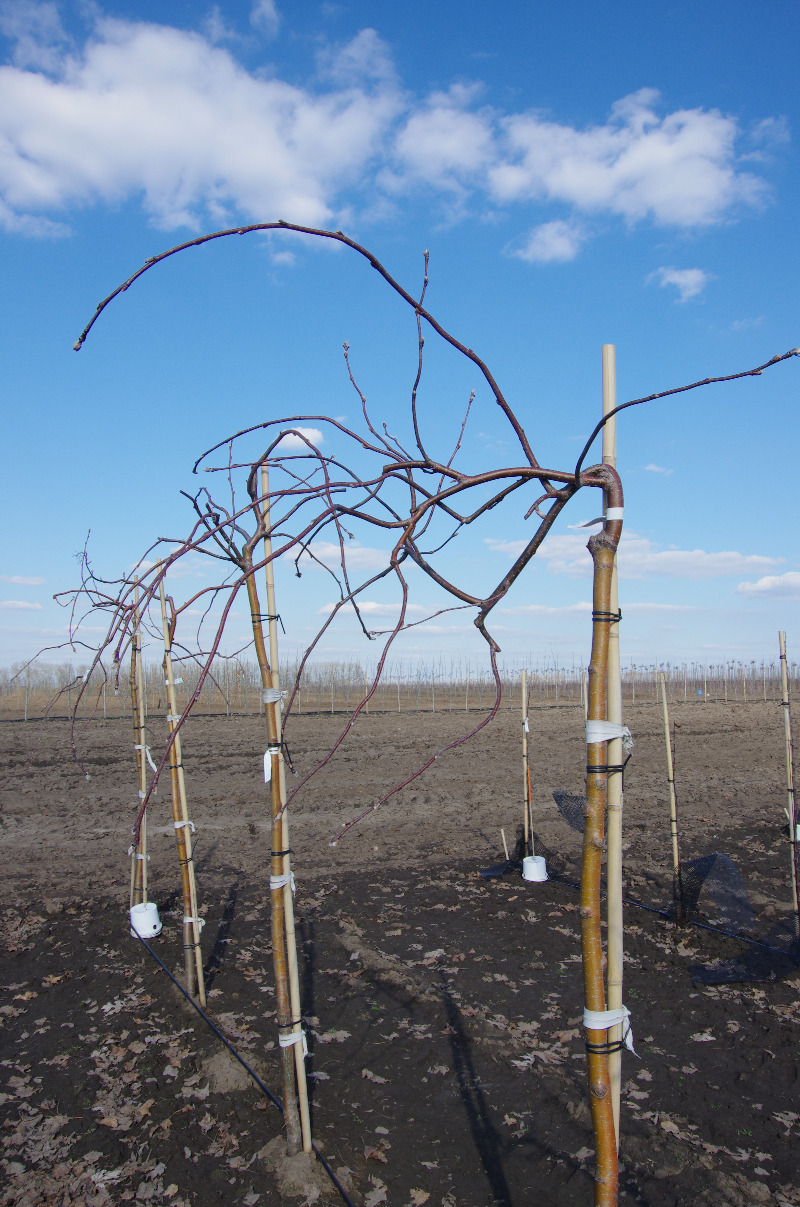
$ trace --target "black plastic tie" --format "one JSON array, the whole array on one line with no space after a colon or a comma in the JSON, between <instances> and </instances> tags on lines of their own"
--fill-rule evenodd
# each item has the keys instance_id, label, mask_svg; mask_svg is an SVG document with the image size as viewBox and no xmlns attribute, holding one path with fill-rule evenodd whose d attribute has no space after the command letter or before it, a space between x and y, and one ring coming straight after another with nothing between
<instances>
[{"instance_id":1,"label":"black plastic tie","mask_svg":"<svg viewBox=\"0 0 800 1207\"><path fill-rule=\"evenodd\" d=\"M280 623L284 636L286 631L280 614L259 613L251 612L252 619L261 622L269 622L274 620Z\"/></svg>"},{"instance_id":2,"label":"black plastic tie","mask_svg":"<svg viewBox=\"0 0 800 1207\"><path fill-rule=\"evenodd\" d=\"M625 1037L620 1039L611 1041L605 1041L598 1043L593 1043L587 1040L585 1042L585 1046L587 1053L601 1055L610 1054L621 1051L626 1047Z\"/></svg>"}]
</instances>

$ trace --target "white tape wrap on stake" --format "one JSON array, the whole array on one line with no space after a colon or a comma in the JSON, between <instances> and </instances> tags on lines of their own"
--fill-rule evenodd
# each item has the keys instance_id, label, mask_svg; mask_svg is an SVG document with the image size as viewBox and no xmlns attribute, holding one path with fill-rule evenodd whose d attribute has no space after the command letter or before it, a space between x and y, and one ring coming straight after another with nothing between
<instances>
[{"instance_id":1,"label":"white tape wrap on stake","mask_svg":"<svg viewBox=\"0 0 800 1207\"><path fill-rule=\"evenodd\" d=\"M200 917L184 916L183 919L183 924L186 925L196 923L201 931L204 926L206 920Z\"/></svg>"},{"instance_id":2,"label":"white tape wrap on stake","mask_svg":"<svg viewBox=\"0 0 800 1207\"><path fill-rule=\"evenodd\" d=\"M614 722L593 720L588 720L586 724L586 741L588 745L598 744L602 742L621 738L623 747L627 753L633 749L633 741L631 733L627 727Z\"/></svg>"},{"instance_id":3,"label":"white tape wrap on stake","mask_svg":"<svg viewBox=\"0 0 800 1207\"><path fill-rule=\"evenodd\" d=\"M633 1043L632 1030L630 1024L630 1010L624 1005L618 1009L603 1011L594 1011L584 1008L583 1025L586 1030L607 1031L621 1024L628 1026L623 1035L624 1045L629 1051L636 1055Z\"/></svg>"},{"instance_id":4,"label":"white tape wrap on stake","mask_svg":"<svg viewBox=\"0 0 800 1207\"><path fill-rule=\"evenodd\" d=\"M624 507L611 507L607 509L605 517L606 521L622 521L624 517Z\"/></svg>"},{"instance_id":5,"label":"white tape wrap on stake","mask_svg":"<svg viewBox=\"0 0 800 1207\"><path fill-rule=\"evenodd\" d=\"M193 835L196 831L195 824L189 820L185 820L181 821L177 821L173 823L175 829L177 830L187 826L191 828L191 832Z\"/></svg>"},{"instance_id":6,"label":"white tape wrap on stake","mask_svg":"<svg viewBox=\"0 0 800 1207\"><path fill-rule=\"evenodd\" d=\"M274 688L264 688L262 691L262 699L265 704L281 703L288 693Z\"/></svg>"},{"instance_id":7,"label":"white tape wrap on stake","mask_svg":"<svg viewBox=\"0 0 800 1207\"><path fill-rule=\"evenodd\" d=\"M157 767L152 758L149 746L141 744L135 744L134 749L139 750L144 750L147 761L153 771L157 771Z\"/></svg>"},{"instance_id":8,"label":"white tape wrap on stake","mask_svg":"<svg viewBox=\"0 0 800 1207\"><path fill-rule=\"evenodd\" d=\"M293 871L279 876L270 875L270 891L281 889L290 883L292 894L296 891L295 877Z\"/></svg>"},{"instance_id":9,"label":"white tape wrap on stake","mask_svg":"<svg viewBox=\"0 0 800 1207\"><path fill-rule=\"evenodd\" d=\"M271 780L272 764L272 754L280 754L281 748L279 744L268 747L264 755L264 782L268 784Z\"/></svg>"},{"instance_id":10,"label":"white tape wrap on stake","mask_svg":"<svg viewBox=\"0 0 800 1207\"><path fill-rule=\"evenodd\" d=\"M279 1046L282 1048L287 1048L299 1043L302 1044L303 1053L304 1057L308 1055L308 1050L306 1036L304 1031L300 1030L287 1035L283 1035L279 1034Z\"/></svg>"}]
</instances>

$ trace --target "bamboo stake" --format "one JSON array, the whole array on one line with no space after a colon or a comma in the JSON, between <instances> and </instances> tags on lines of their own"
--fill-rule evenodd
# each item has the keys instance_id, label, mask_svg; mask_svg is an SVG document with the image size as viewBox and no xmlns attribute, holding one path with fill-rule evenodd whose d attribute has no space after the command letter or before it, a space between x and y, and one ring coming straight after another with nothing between
<instances>
[{"instance_id":1,"label":"bamboo stake","mask_svg":"<svg viewBox=\"0 0 800 1207\"><path fill-rule=\"evenodd\" d=\"M786 763L787 797L786 811L789 827L792 895L793 902L795 935L800 934L800 912L798 904L798 814L794 782L794 759L785 635L785 631L780 631L779 638L782 696L784 723Z\"/></svg>"},{"instance_id":2,"label":"bamboo stake","mask_svg":"<svg viewBox=\"0 0 800 1207\"><path fill-rule=\"evenodd\" d=\"M532 824L532 804L531 781L528 752L528 735L529 729L527 680L525 668L521 671L522 715L523 736L522 741L523 783L524 854L531 857L534 853L533 831Z\"/></svg>"},{"instance_id":3,"label":"bamboo stake","mask_svg":"<svg viewBox=\"0 0 800 1207\"><path fill-rule=\"evenodd\" d=\"M601 878L607 792L607 754L605 741L587 743L586 817L581 882L581 921L585 1006L588 1010L601 1012L606 1010L601 927ZM594 1197L595 1207L615 1207L618 1200L618 1159L607 1050L608 1031L586 1028L588 1074L596 1154ZM589 670L589 722L606 720L609 623L604 617L610 611L614 556L621 527L621 519L605 521L603 532L590 538L588 545L594 564L592 649ZM609 467L606 503L615 508L622 508L622 494L615 471Z\"/></svg>"},{"instance_id":4,"label":"bamboo stake","mask_svg":"<svg viewBox=\"0 0 800 1207\"><path fill-rule=\"evenodd\" d=\"M131 650L131 665L130 684L134 730L134 747L137 765L139 801L143 800L147 790L145 710L142 675L142 647L140 625L138 578L134 578L134 597L135 603L133 636ZM147 817L145 812L140 826L138 842L135 848L131 847L131 877L130 906L147 902Z\"/></svg>"},{"instance_id":5,"label":"bamboo stake","mask_svg":"<svg viewBox=\"0 0 800 1207\"><path fill-rule=\"evenodd\" d=\"M205 1006L206 998L200 935L202 924L198 916L197 895L192 849L193 824L189 822L180 733L175 733L169 756L173 817L181 877L184 909L183 936L186 988L189 994L197 993L201 1005ZM159 585L164 651L163 663L167 701L167 722L169 735L172 736L179 718L171 653L174 630L174 612L171 622L168 618L163 577Z\"/></svg>"},{"instance_id":6,"label":"bamboo stake","mask_svg":"<svg viewBox=\"0 0 800 1207\"><path fill-rule=\"evenodd\" d=\"M673 896L677 925L683 925L686 921L685 907L681 874L676 794L672 748L669 725L669 718L664 673L660 672L660 681L666 748L670 811L670 820L673 866Z\"/></svg>"},{"instance_id":7,"label":"bamboo stake","mask_svg":"<svg viewBox=\"0 0 800 1207\"><path fill-rule=\"evenodd\" d=\"M268 749L265 755L265 775L269 783L272 824L271 829L271 879L282 877L284 864L281 810L278 709L276 703L264 701L264 710L267 729ZM279 1036L291 1034L293 1018L289 986L285 936L284 888L271 886L271 933L275 982L275 999ZM290 1046L279 1045L282 1075L284 1115L288 1155L295 1155L301 1150L302 1140L295 1079L295 1059ZM254 642L264 693L272 688L270 668L264 639L258 593L252 569L252 557L248 548L245 559L246 582L251 613Z\"/></svg>"},{"instance_id":8,"label":"bamboo stake","mask_svg":"<svg viewBox=\"0 0 800 1207\"><path fill-rule=\"evenodd\" d=\"M607 997L609 1010L621 1008L623 991L624 925L623 921L622 840L623 774L619 772L607 775ZM622 706L619 637L619 621L608 623L608 657L607 720L618 724L622 724ZM616 406L616 382L615 345L607 344L602 346L602 407L604 416ZM619 1149L619 1128L622 1054L619 1050L609 1054L609 1071L617 1145ZM604 425L602 441L603 463L616 469L616 419L615 415ZM612 766L621 766L623 759L622 738L614 738L607 745L607 763ZM619 612L617 562L615 553L611 578L609 611L614 614ZM608 1031L609 1043L621 1040L624 1028L620 1025Z\"/></svg>"},{"instance_id":9,"label":"bamboo stake","mask_svg":"<svg viewBox=\"0 0 800 1207\"><path fill-rule=\"evenodd\" d=\"M264 550L271 674L272 687L280 692L280 682L274 574L272 554L268 466L261 465L261 484L263 516L266 529L263 545ZM290 993L294 1034L302 1031L300 989L297 956L293 893L290 880L284 887L284 907ZM305 1043L300 1041L293 1046L295 1057L297 1084L301 1123L303 1151L309 1154L312 1150L312 1142L305 1060ZM284 807L287 795L285 764L282 746L278 753L280 794L282 814L281 822L283 859L282 874L291 875L289 849L289 826L288 813ZM282 716L279 702L275 707L278 741L282 741Z\"/></svg>"}]
</instances>

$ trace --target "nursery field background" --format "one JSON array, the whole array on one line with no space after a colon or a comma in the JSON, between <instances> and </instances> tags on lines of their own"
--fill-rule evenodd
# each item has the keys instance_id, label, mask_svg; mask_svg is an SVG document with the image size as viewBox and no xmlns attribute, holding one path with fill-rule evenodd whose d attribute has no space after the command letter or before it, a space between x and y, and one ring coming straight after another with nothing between
<instances>
[{"instance_id":1,"label":"nursery field background","mask_svg":"<svg viewBox=\"0 0 800 1207\"><path fill-rule=\"evenodd\" d=\"M512 845L522 813L519 697L469 743L442 756L426 774L331 849L328 842L344 821L478 718L457 706L401 695L401 709L360 715L344 746L297 800L291 819L304 1016L309 1035L314 1137L356 1204L462 1205L590 1202L593 1139L586 1101L577 884L581 838L556 810L552 791L582 792L585 745L579 673L543 687L540 707L533 683L530 744L536 849L548 859L549 882L528 884L515 872L488 882L477 871L502 857L500 825ZM272 1205L295 1194L305 1203L338 1198L328 1181L292 1183L278 1112L182 999L150 955L128 932L128 842L137 800L130 717L78 717L74 734L90 780L71 762L69 721L14 720L4 695L0 871L3 879L2 1098L7 1205L152 1203ZM798 971L772 952L701 928L676 929L662 914L626 907L626 991L638 1056L624 1054L620 1202L651 1204L797 1204ZM210 1015L272 1090L279 1091L269 932L269 810L260 781L264 720L225 700L209 717L201 706L186 722L183 751L195 845ZM792 941L782 712L773 673L741 673L713 680L717 701L697 703L695 679L670 676L683 858L724 851L739 869L754 911L753 937L784 951ZM662 711L643 675L634 702L627 687L625 715L636 743L625 781L625 888L627 897L663 911L672 893ZM160 791L150 812L150 889L165 926L152 948L176 975L182 970L180 890L168 791ZM285 733L300 775L327 749L345 721L309 690ZM705 985L698 968L741 957L759 980ZM148 725L155 751L165 724L154 695ZM701 919L718 926L714 903L703 895Z\"/></svg>"},{"instance_id":2,"label":"nursery field background","mask_svg":"<svg viewBox=\"0 0 800 1207\"><path fill-rule=\"evenodd\" d=\"M622 699L631 704L661 701L660 676L664 676L668 702L730 703L781 700L781 676L778 662L732 661L713 663L670 663L631 665L622 670ZM485 660L465 660L453 655L431 662L397 659L388 661L375 694L366 705L367 712L453 712L485 709L494 702L495 686ZM34 661L0 669L0 718L28 719L70 716L87 666L67 661L57 664ZM305 666L291 710L293 714L351 713L369 689L376 670L370 662L316 660ZM544 664L531 659L498 666L503 688L501 710L520 710L522 701L521 669L526 669L530 707L585 705L586 668L572 663L563 667L556 659ZM261 677L257 663L251 660L219 657L212 664L212 672L198 694L195 709L207 715L251 715L261 708ZM79 717L131 717L130 683L127 668L121 670L118 688L97 669L92 672L79 706ZM164 713L164 677L159 664L143 664L143 681L147 711ZM197 660L175 659L177 701L181 709L196 690L201 672ZM786 660L790 693L798 687L798 665L790 659ZM281 683L292 685L297 674L296 663L281 666Z\"/></svg>"}]
</instances>

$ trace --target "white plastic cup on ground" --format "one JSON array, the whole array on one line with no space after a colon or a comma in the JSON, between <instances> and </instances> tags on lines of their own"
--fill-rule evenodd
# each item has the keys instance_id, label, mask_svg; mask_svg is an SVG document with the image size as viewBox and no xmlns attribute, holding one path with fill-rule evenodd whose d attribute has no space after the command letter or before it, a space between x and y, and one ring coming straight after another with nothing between
<instances>
[{"instance_id":1,"label":"white plastic cup on ground","mask_svg":"<svg viewBox=\"0 0 800 1207\"><path fill-rule=\"evenodd\" d=\"M161 933L162 924L159 918L156 902L144 902L133 906L130 910L131 936L138 936L146 939L153 938Z\"/></svg>"},{"instance_id":2,"label":"white plastic cup on ground","mask_svg":"<svg viewBox=\"0 0 800 1207\"><path fill-rule=\"evenodd\" d=\"M523 859L522 868L522 875L524 880L535 882L543 882L548 880L548 876L546 866L546 859L542 856L528 856Z\"/></svg>"}]
</instances>

